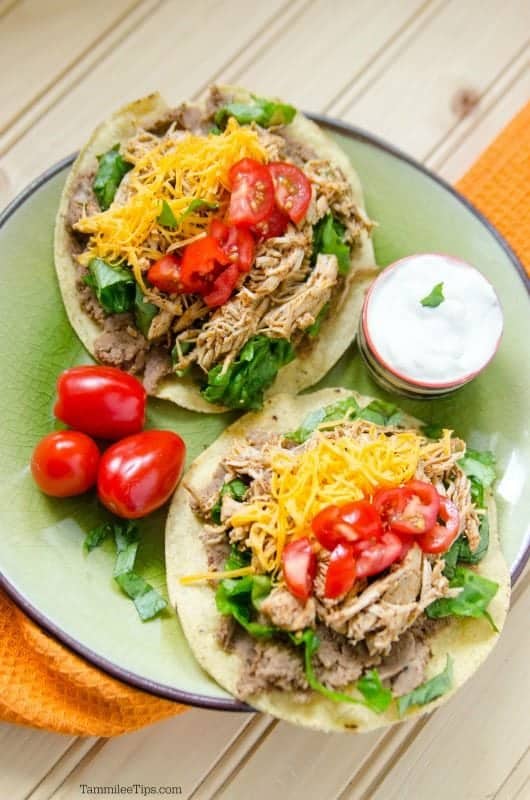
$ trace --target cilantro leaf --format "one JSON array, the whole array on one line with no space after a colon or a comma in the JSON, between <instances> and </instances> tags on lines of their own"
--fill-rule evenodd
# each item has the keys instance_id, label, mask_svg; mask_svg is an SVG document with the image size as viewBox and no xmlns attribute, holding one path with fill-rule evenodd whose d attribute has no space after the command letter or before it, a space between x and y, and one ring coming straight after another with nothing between
<instances>
[{"instance_id":1,"label":"cilantro leaf","mask_svg":"<svg viewBox=\"0 0 530 800\"><path fill-rule=\"evenodd\" d=\"M418 705L424 705L448 692L453 687L453 661L448 653L444 670L409 693L397 698L398 712L401 718L411 706Z\"/></svg>"},{"instance_id":2,"label":"cilantro leaf","mask_svg":"<svg viewBox=\"0 0 530 800\"><path fill-rule=\"evenodd\" d=\"M422 306L427 307L433 308L437 307L446 300L443 294L443 282L435 285L429 294L420 300Z\"/></svg>"},{"instance_id":3,"label":"cilantro leaf","mask_svg":"<svg viewBox=\"0 0 530 800\"><path fill-rule=\"evenodd\" d=\"M152 303L145 301L143 293L138 284L136 284L134 306L135 304L135 319L136 325L143 335L147 337L150 326L153 319L159 311L158 307Z\"/></svg>"},{"instance_id":4,"label":"cilantro leaf","mask_svg":"<svg viewBox=\"0 0 530 800\"><path fill-rule=\"evenodd\" d=\"M488 605L499 589L499 584L475 573L471 570L464 567L456 566L454 570L454 574L449 583L451 588L462 588L461 592L454 598L441 598L428 605L425 611L429 618L439 618L453 615L457 616L478 618L485 617L497 632L496 626L487 610Z\"/></svg>"},{"instance_id":5,"label":"cilantro leaf","mask_svg":"<svg viewBox=\"0 0 530 800\"><path fill-rule=\"evenodd\" d=\"M109 313L121 313L131 310L135 301L135 280L130 271L122 267L110 264L99 258L92 258L88 266L89 272L84 279L86 284L93 288L99 302L105 311Z\"/></svg>"},{"instance_id":6,"label":"cilantro leaf","mask_svg":"<svg viewBox=\"0 0 530 800\"><path fill-rule=\"evenodd\" d=\"M207 385L201 391L202 396L209 402L233 408L257 409L262 407L264 391L273 383L280 368L294 359L295 355L294 349L288 340L279 338L270 338L263 335L256 335L246 343L235 360L225 370L220 363L209 370L207 377Z\"/></svg>"},{"instance_id":7,"label":"cilantro leaf","mask_svg":"<svg viewBox=\"0 0 530 800\"><path fill-rule=\"evenodd\" d=\"M230 117L234 117L241 126L255 122L261 126L267 128L273 125L286 125L292 122L297 112L293 106L253 95L251 100L246 103L237 102L229 103L219 108L215 115L215 125L219 130L223 130Z\"/></svg>"},{"instance_id":8,"label":"cilantro leaf","mask_svg":"<svg viewBox=\"0 0 530 800\"><path fill-rule=\"evenodd\" d=\"M93 189L100 207L104 212L111 205L119 185L125 174L131 169L133 165L125 161L119 152L119 144L117 144L104 154L98 156L98 168L93 183Z\"/></svg>"},{"instance_id":9,"label":"cilantro leaf","mask_svg":"<svg viewBox=\"0 0 530 800\"><path fill-rule=\"evenodd\" d=\"M301 426L294 431L285 434L285 438L298 444L304 443L318 426L324 422L348 420L352 420L359 416L360 409L354 397L348 397L348 398L310 412L303 421Z\"/></svg>"},{"instance_id":10,"label":"cilantro leaf","mask_svg":"<svg viewBox=\"0 0 530 800\"><path fill-rule=\"evenodd\" d=\"M337 256L339 275L347 275L351 267L351 255L349 246L344 242L345 226L329 213L315 225L313 231L313 247L312 264L316 263L317 257L319 253L333 255Z\"/></svg>"}]
</instances>

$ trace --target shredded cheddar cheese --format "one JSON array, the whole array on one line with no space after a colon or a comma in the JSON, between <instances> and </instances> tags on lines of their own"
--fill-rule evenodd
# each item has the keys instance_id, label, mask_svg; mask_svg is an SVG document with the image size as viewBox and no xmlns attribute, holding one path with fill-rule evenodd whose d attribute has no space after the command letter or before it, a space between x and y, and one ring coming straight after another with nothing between
<instances>
[{"instance_id":1,"label":"shredded cheddar cheese","mask_svg":"<svg viewBox=\"0 0 530 800\"><path fill-rule=\"evenodd\" d=\"M188 575L180 578L181 585L189 585L197 582L208 581L219 581L228 578L232 578L241 577L255 573L255 568L251 566L247 566L232 570L229 570L222 572L213 571Z\"/></svg>"},{"instance_id":2,"label":"shredded cheddar cheese","mask_svg":"<svg viewBox=\"0 0 530 800\"><path fill-rule=\"evenodd\" d=\"M339 505L373 496L377 489L398 486L413 478L420 461L429 458L445 459L451 455L451 431L447 430L440 441L430 441L413 430L395 431L386 434L376 425L368 426L368 434L360 438L349 436L330 438L317 430L309 447L300 453L292 453L279 449L273 452L271 460L272 475L270 495L246 504L229 519L232 526L250 526L248 543L252 551L253 561L259 571L272 572L279 570L283 549L288 542L302 536L312 536L311 521L322 508L332 504Z\"/></svg>"},{"instance_id":3,"label":"shredded cheddar cheese","mask_svg":"<svg viewBox=\"0 0 530 800\"><path fill-rule=\"evenodd\" d=\"M131 267L138 282L143 285L141 273L154 260L205 233L213 215L223 214L226 209L229 195L228 173L232 165L243 158L250 157L263 164L267 159L267 153L260 143L256 131L246 126L242 127L231 117L223 134L200 136L189 134L179 139L164 139L136 157L125 148L125 156L134 166L125 177L111 206L105 211L79 220L75 229L90 236L87 250L78 259L86 266L92 258L99 257L111 263L127 262ZM178 223L174 228L162 225L157 221L166 202ZM204 208L185 214L193 200L201 200L218 205L215 210Z\"/></svg>"}]
</instances>

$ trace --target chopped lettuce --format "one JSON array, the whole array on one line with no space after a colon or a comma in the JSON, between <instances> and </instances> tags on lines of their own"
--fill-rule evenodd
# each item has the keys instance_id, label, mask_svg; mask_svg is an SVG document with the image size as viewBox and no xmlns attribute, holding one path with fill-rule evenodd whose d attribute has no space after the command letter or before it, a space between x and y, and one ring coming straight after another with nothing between
<instances>
[{"instance_id":1,"label":"chopped lettuce","mask_svg":"<svg viewBox=\"0 0 530 800\"><path fill-rule=\"evenodd\" d=\"M321 424L333 421L353 420L357 418L368 420L380 425L398 425L402 414L393 404L378 400L373 401L361 409L354 397L348 398L310 412L304 420L299 428L286 434L285 438L300 444L307 440L313 431L317 429Z\"/></svg>"},{"instance_id":2,"label":"chopped lettuce","mask_svg":"<svg viewBox=\"0 0 530 800\"><path fill-rule=\"evenodd\" d=\"M444 670L412 691L402 696L397 699L398 712L401 718L411 706L418 705L424 705L447 693L453 687L453 661L448 653Z\"/></svg>"},{"instance_id":3,"label":"chopped lettuce","mask_svg":"<svg viewBox=\"0 0 530 800\"><path fill-rule=\"evenodd\" d=\"M442 282L435 285L429 294L420 300L421 305L425 307L434 308L439 306L445 299L443 292L443 282Z\"/></svg>"},{"instance_id":4,"label":"chopped lettuce","mask_svg":"<svg viewBox=\"0 0 530 800\"><path fill-rule=\"evenodd\" d=\"M359 418L372 422L378 425L387 426L398 425L401 420L401 411L394 404L380 400L375 400L370 402L367 406L360 410L359 414Z\"/></svg>"},{"instance_id":5,"label":"chopped lettuce","mask_svg":"<svg viewBox=\"0 0 530 800\"><path fill-rule=\"evenodd\" d=\"M351 255L349 246L344 241L345 228L333 215L329 213L316 224L313 230L313 254L312 259L315 264L319 253L337 256L339 274L344 275L348 274L351 267Z\"/></svg>"},{"instance_id":6,"label":"chopped lettuce","mask_svg":"<svg viewBox=\"0 0 530 800\"><path fill-rule=\"evenodd\" d=\"M487 610L488 605L499 589L499 584L480 575L465 567L455 566L453 576L449 582L450 588L462 588L461 592L454 598L441 598L428 605L425 611L429 618L439 618L449 616L471 617L475 618L484 617L489 621L493 628L497 631L495 624Z\"/></svg>"},{"instance_id":7,"label":"chopped lettuce","mask_svg":"<svg viewBox=\"0 0 530 800\"><path fill-rule=\"evenodd\" d=\"M265 98L252 95L252 99L248 103L235 102L224 105L215 113L215 127L220 131L224 129L230 117L234 117L239 124L243 125L255 122L265 128L277 125L286 125L292 122L297 112L293 106ZM216 129L210 132L217 133Z\"/></svg>"},{"instance_id":8,"label":"chopped lettuce","mask_svg":"<svg viewBox=\"0 0 530 800\"><path fill-rule=\"evenodd\" d=\"M257 334L246 343L235 360L225 370L220 363L208 372L206 387L200 393L209 402L239 409L259 409L262 405L264 392L273 382L280 368L294 359L295 355L292 345L285 339L275 339Z\"/></svg>"},{"instance_id":9,"label":"chopped lettuce","mask_svg":"<svg viewBox=\"0 0 530 800\"><path fill-rule=\"evenodd\" d=\"M248 489L248 485L238 478L237 478L224 484L221 489L218 500L212 508L211 513L212 520L218 525L221 521L221 513L222 499L225 494L230 494L232 498L238 501L242 501Z\"/></svg>"},{"instance_id":10,"label":"chopped lettuce","mask_svg":"<svg viewBox=\"0 0 530 800\"><path fill-rule=\"evenodd\" d=\"M97 299L105 311L109 313L121 313L131 310L135 304L136 285L133 275L129 270L119 266L110 264L99 258L92 258L88 266L89 272L85 279L85 283L94 289Z\"/></svg>"},{"instance_id":11,"label":"chopped lettuce","mask_svg":"<svg viewBox=\"0 0 530 800\"><path fill-rule=\"evenodd\" d=\"M103 211L109 208L113 200L117 190L125 174L131 169L133 165L125 161L119 152L119 144L117 144L104 154L98 156L98 168L93 183L93 189L100 207Z\"/></svg>"},{"instance_id":12,"label":"chopped lettuce","mask_svg":"<svg viewBox=\"0 0 530 800\"><path fill-rule=\"evenodd\" d=\"M364 699L356 698L342 692L332 690L323 685L317 678L314 671L312 662L313 656L318 650L320 643L318 637L312 629L308 628L302 632L288 635L296 646L304 645L304 663L306 679L311 689L321 694L331 701L340 703L344 702L364 705L377 713L382 713L388 707L392 700L391 692L382 686L377 670L371 670L360 679L356 686Z\"/></svg>"},{"instance_id":13,"label":"chopped lettuce","mask_svg":"<svg viewBox=\"0 0 530 800\"><path fill-rule=\"evenodd\" d=\"M491 451L480 451L468 449L463 457L458 460L458 464L470 479L474 479L480 483L484 488L488 488L492 485L496 478L495 465L496 461L495 456Z\"/></svg>"},{"instance_id":14,"label":"chopped lettuce","mask_svg":"<svg viewBox=\"0 0 530 800\"><path fill-rule=\"evenodd\" d=\"M150 326L153 319L159 311L158 307L152 303L148 302L145 302L143 292L136 283L135 292L134 309L136 325L143 335L147 337Z\"/></svg>"},{"instance_id":15,"label":"chopped lettuce","mask_svg":"<svg viewBox=\"0 0 530 800\"><path fill-rule=\"evenodd\" d=\"M163 199L162 204L162 209L157 219L158 223L163 226L172 229L177 227L177 219L175 216L173 211L165 199Z\"/></svg>"},{"instance_id":16,"label":"chopped lettuce","mask_svg":"<svg viewBox=\"0 0 530 800\"><path fill-rule=\"evenodd\" d=\"M433 440L437 440L442 438L443 434L445 428L437 423L431 423L421 426L421 433L426 437Z\"/></svg>"},{"instance_id":17,"label":"chopped lettuce","mask_svg":"<svg viewBox=\"0 0 530 800\"><path fill-rule=\"evenodd\" d=\"M142 621L151 619L167 606L167 602L155 588L133 570L139 544L139 532L138 525L130 521L116 520L117 521L103 523L90 531L85 538L84 547L89 553L108 538L113 537L116 545L116 559L113 574L115 581L125 593L133 600L138 613Z\"/></svg>"},{"instance_id":18,"label":"chopped lettuce","mask_svg":"<svg viewBox=\"0 0 530 800\"><path fill-rule=\"evenodd\" d=\"M322 307L318 313L313 323L305 329L305 333L308 334L312 339L318 336L323 323L329 311L330 303L326 302Z\"/></svg>"},{"instance_id":19,"label":"chopped lettuce","mask_svg":"<svg viewBox=\"0 0 530 800\"><path fill-rule=\"evenodd\" d=\"M359 416L360 407L353 396L310 412L303 421L301 426L294 431L285 434L285 438L290 440L298 444L304 443L318 426L323 423L333 421L352 420Z\"/></svg>"},{"instance_id":20,"label":"chopped lettuce","mask_svg":"<svg viewBox=\"0 0 530 800\"><path fill-rule=\"evenodd\" d=\"M271 591L271 579L264 575L248 575L240 578L226 578L219 582L215 597L217 609L221 614L231 616L252 636L258 638L268 638L279 630L275 627L256 622L253 618L259 609L261 603ZM232 545L230 555L225 564L225 570L234 570L249 565L249 557L247 553L243 553Z\"/></svg>"}]
</instances>

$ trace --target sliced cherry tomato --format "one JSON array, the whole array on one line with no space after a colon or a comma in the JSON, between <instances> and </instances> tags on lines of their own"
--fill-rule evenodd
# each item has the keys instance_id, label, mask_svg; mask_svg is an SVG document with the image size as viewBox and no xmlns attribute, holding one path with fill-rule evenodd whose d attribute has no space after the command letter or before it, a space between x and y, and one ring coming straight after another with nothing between
<instances>
[{"instance_id":1,"label":"sliced cherry tomato","mask_svg":"<svg viewBox=\"0 0 530 800\"><path fill-rule=\"evenodd\" d=\"M291 220L297 224L301 222L305 215L310 204L312 192L311 184L305 173L293 164L282 162L273 162L268 165L274 185L274 193L276 204L280 210L287 214Z\"/></svg>"},{"instance_id":2,"label":"sliced cherry tomato","mask_svg":"<svg viewBox=\"0 0 530 800\"><path fill-rule=\"evenodd\" d=\"M100 460L100 452L95 442L89 437L83 433L75 431L58 431L47 435L38 444L33 453L30 466L33 477L38 486L45 494L56 497L68 497L84 493L95 484Z\"/></svg>"},{"instance_id":3,"label":"sliced cherry tomato","mask_svg":"<svg viewBox=\"0 0 530 800\"><path fill-rule=\"evenodd\" d=\"M383 532L382 522L379 513L372 504L364 500L362 500L339 506L331 505L321 510L312 521L312 528L315 535L321 545L331 551L340 543L346 543L367 538L380 536Z\"/></svg>"},{"instance_id":4,"label":"sliced cherry tomato","mask_svg":"<svg viewBox=\"0 0 530 800\"><path fill-rule=\"evenodd\" d=\"M202 297L210 308L215 308L221 306L228 300L236 285L240 274L237 264L230 264L217 276L213 282L211 290Z\"/></svg>"},{"instance_id":5,"label":"sliced cherry tomato","mask_svg":"<svg viewBox=\"0 0 530 800\"><path fill-rule=\"evenodd\" d=\"M292 594L302 600L307 600L312 592L313 582L316 572L316 558L308 538L303 536L303 538L292 541L284 548L282 555L282 563L283 573L288 589Z\"/></svg>"},{"instance_id":6,"label":"sliced cherry tomato","mask_svg":"<svg viewBox=\"0 0 530 800\"><path fill-rule=\"evenodd\" d=\"M185 291L203 295L209 292L216 277L230 261L216 239L211 235L190 243L184 249L181 265L181 281Z\"/></svg>"},{"instance_id":7,"label":"sliced cherry tomato","mask_svg":"<svg viewBox=\"0 0 530 800\"><path fill-rule=\"evenodd\" d=\"M229 180L231 187L231 194L228 212L228 223L236 225L249 226L254 225L267 218L271 213L274 207L274 188L271 174L266 166L251 158L244 158L233 165L229 172Z\"/></svg>"},{"instance_id":8,"label":"sliced cherry tomato","mask_svg":"<svg viewBox=\"0 0 530 800\"><path fill-rule=\"evenodd\" d=\"M170 294L182 292L183 287L180 275L180 259L171 254L167 254L155 262L150 268L147 273L147 278L150 283L161 291Z\"/></svg>"},{"instance_id":9,"label":"sliced cherry tomato","mask_svg":"<svg viewBox=\"0 0 530 800\"><path fill-rule=\"evenodd\" d=\"M255 255L255 244L253 236L248 230L234 226L228 226L218 220L213 220L210 229L210 233L219 243L230 263L235 264L241 273L245 273L249 271L253 264Z\"/></svg>"},{"instance_id":10,"label":"sliced cherry tomato","mask_svg":"<svg viewBox=\"0 0 530 800\"><path fill-rule=\"evenodd\" d=\"M324 596L331 599L339 597L347 593L351 589L356 578L356 564L353 551L351 546L345 544L339 543L333 550L331 554L325 580Z\"/></svg>"},{"instance_id":11,"label":"sliced cherry tomato","mask_svg":"<svg viewBox=\"0 0 530 800\"><path fill-rule=\"evenodd\" d=\"M269 216L264 220L251 227L251 229L260 240L265 240L270 238L282 236L285 232L289 223L289 217L276 206L275 206Z\"/></svg>"},{"instance_id":12,"label":"sliced cherry tomato","mask_svg":"<svg viewBox=\"0 0 530 800\"><path fill-rule=\"evenodd\" d=\"M417 542L423 551L429 553L442 553L447 551L459 534L460 522L459 513L455 504L446 497L441 497L438 516L446 525L442 525L439 523L435 524L433 528L417 538Z\"/></svg>"},{"instance_id":13,"label":"sliced cherry tomato","mask_svg":"<svg viewBox=\"0 0 530 800\"><path fill-rule=\"evenodd\" d=\"M413 480L401 487L392 489L380 490L374 495L373 503L383 519L388 524L392 530L409 535L422 534L431 529L435 525L440 502L440 497L432 485L423 481Z\"/></svg>"},{"instance_id":14,"label":"sliced cherry tomato","mask_svg":"<svg viewBox=\"0 0 530 800\"><path fill-rule=\"evenodd\" d=\"M174 490L182 474L185 456L185 445L181 437L171 431L149 430L123 439L106 450L101 459L98 474L97 486L99 499L111 512L121 517L132 519L144 517L166 502Z\"/></svg>"},{"instance_id":15,"label":"sliced cherry tomato","mask_svg":"<svg viewBox=\"0 0 530 800\"><path fill-rule=\"evenodd\" d=\"M70 368L59 376L57 383L57 399L54 409L55 416L71 427L97 438L114 440L137 433L143 429L146 405L146 392L142 384L134 377L116 368L88 365Z\"/></svg>"},{"instance_id":16,"label":"sliced cherry tomato","mask_svg":"<svg viewBox=\"0 0 530 800\"><path fill-rule=\"evenodd\" d=\"M357 557L356 566L356 573L358 578L371 576L381 572L393 563L401 558L403 550L403 542L399 536L390 532L385 532L379 541L374 541L368 544Z\"/></svg>"}]
</instances>

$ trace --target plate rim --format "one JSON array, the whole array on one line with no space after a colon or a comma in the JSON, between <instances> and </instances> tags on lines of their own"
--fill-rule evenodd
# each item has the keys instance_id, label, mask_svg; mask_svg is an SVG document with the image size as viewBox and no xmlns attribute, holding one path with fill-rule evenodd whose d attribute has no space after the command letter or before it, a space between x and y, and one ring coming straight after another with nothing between
<instances>
[{"instance_id":1,"label":"plate rim","mask_svg":"<svg viewBox=\"0 0 530 800\"><path fill-rule=\"evenodd\" d=\"M98 654L57 625L29 601L0 571L0 586L22 611L58 642L110 676L132 687L161 698L190 706L222 711L253 712L251 707L235 699L215 698L178 689L136 674ZM501 233L473 204L452 186L418 161L385 140L363 129L327 115L303 112L323 128L372 146L404 162L424 175L451 195L473 215L488 231L503 250L530 297L530 281L519 258ZM11 200L0 214L0 230L28 198L61 171L72 164L76 157L76 153L65 157L52 165L35 178ZM530 556L530 532L523 541L511 571L512 587L521 574Z\"/></svg>"}]
</instances>

